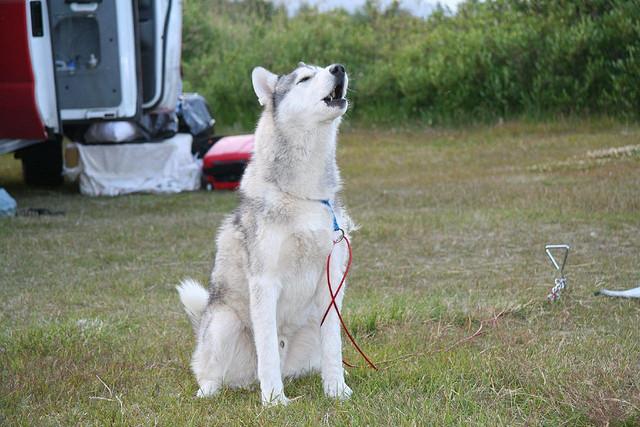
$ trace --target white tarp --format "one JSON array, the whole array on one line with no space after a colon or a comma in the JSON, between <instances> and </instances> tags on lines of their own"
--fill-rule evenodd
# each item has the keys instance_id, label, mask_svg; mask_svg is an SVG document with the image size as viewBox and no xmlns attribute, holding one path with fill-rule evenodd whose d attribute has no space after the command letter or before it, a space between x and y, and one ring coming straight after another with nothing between
<instances>
[{"instance_id":1,"label":"white tarp","mask_svg":"<svg viewBox=\"0 0 640 427\"><path fill-rule=\"evenodd\" d=\"M184 191L196 190L200 188L201 162L191 154L192 136L188 134L177 134L173 137L160 142L146 143L130 143L101 145L77 145L79 153L80 183L81 194L92 196L114 196L124 194L141 192L160 193L174 193Z\"/></svg>"}]
</instances>

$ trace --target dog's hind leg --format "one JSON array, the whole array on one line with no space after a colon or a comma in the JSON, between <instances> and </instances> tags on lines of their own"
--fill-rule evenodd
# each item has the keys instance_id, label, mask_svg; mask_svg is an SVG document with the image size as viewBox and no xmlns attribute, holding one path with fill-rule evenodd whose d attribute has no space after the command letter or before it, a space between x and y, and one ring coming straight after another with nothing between
<instances>
[{"instance_id":1,"label":"dog's hind leg","mask_svg":"<svg viewBox=\"0 0 640 427\"><path fill-rule=\"evenodd\" d=\"M198 336L198 342L192 360L192 368L200 388L197 393L197 397L204 397L216 394L224 383L233 387L248 385L256 379L255 354L249 335L234 311L225 306L219 305L208 309L203 316Z\"/></svg>"}]
</instances>

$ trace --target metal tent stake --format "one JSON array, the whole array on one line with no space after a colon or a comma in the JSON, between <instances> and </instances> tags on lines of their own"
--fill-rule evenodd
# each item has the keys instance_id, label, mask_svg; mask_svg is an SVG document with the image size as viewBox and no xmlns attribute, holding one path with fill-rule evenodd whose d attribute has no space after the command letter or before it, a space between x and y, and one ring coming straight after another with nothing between
<instances>
[{"instance_id":1,"label":"metal tent stake","mask_svg":"<svg viewBox=\"0 0 640 427\"><path fill-rule=\"evenodd\" d=\"M564 275L564 269L570 248L570 246L566 244L549 244L545 246L545 251L553 265L559 274L559 277L556 277L554 281L554 285L549 295L547 295L547 299L552 302L557 301L560 297L561 292L567 285L567 281ZM564 250L564 255L560 266L551 252L554 249Z\"/></svg>"}]
</instances>

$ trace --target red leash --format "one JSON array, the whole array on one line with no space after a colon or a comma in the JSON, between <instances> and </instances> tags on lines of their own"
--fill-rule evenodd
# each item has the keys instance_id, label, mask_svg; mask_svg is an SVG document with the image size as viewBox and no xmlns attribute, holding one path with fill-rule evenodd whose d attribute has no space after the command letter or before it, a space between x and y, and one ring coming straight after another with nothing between
<instances>
[{"instance_id":1,"label":"red leash","mask_svg":"<svg viewBox=\"0 0 640 427\"><path fill-rule=\"evenodd\" d=\"M345 236L343 231L342 237L334 241L332 249L327 259L326 272L327 270L327 281L328 287L331 297L331 301L324 314L320 325L322 326L330 310L333 307L340 321L342 327L352 344L360 354L366 361L371 368L378 370L374 363L371 361L358 345L348 329L342 317L335 300L345 281L352 263L352 251L349 239ZM341 280L334 294L330 277L330 267L331 255L336 244L343 240L346 242L349 255L346 268ZM344 361L342 362L349 367L355 367Z\"/></svg>"}]
</instances>

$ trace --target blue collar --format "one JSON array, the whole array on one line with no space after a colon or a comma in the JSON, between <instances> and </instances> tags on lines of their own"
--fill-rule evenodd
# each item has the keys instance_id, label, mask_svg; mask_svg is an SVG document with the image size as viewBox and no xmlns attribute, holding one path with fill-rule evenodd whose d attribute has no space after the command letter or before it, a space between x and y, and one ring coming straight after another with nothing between
<instances>
[{"instance_id":1,"label":"blue collar","mask_svg":"<svg viewBox=\"0 0 640 427\"><path fill-rule=\"evenodd\" d=\"M333 219L333 223L334 231L340 231L341 229L339 226L332 203L327 199L318 200L325 205L330 209Z\"/></svg>"}]
</instances>

